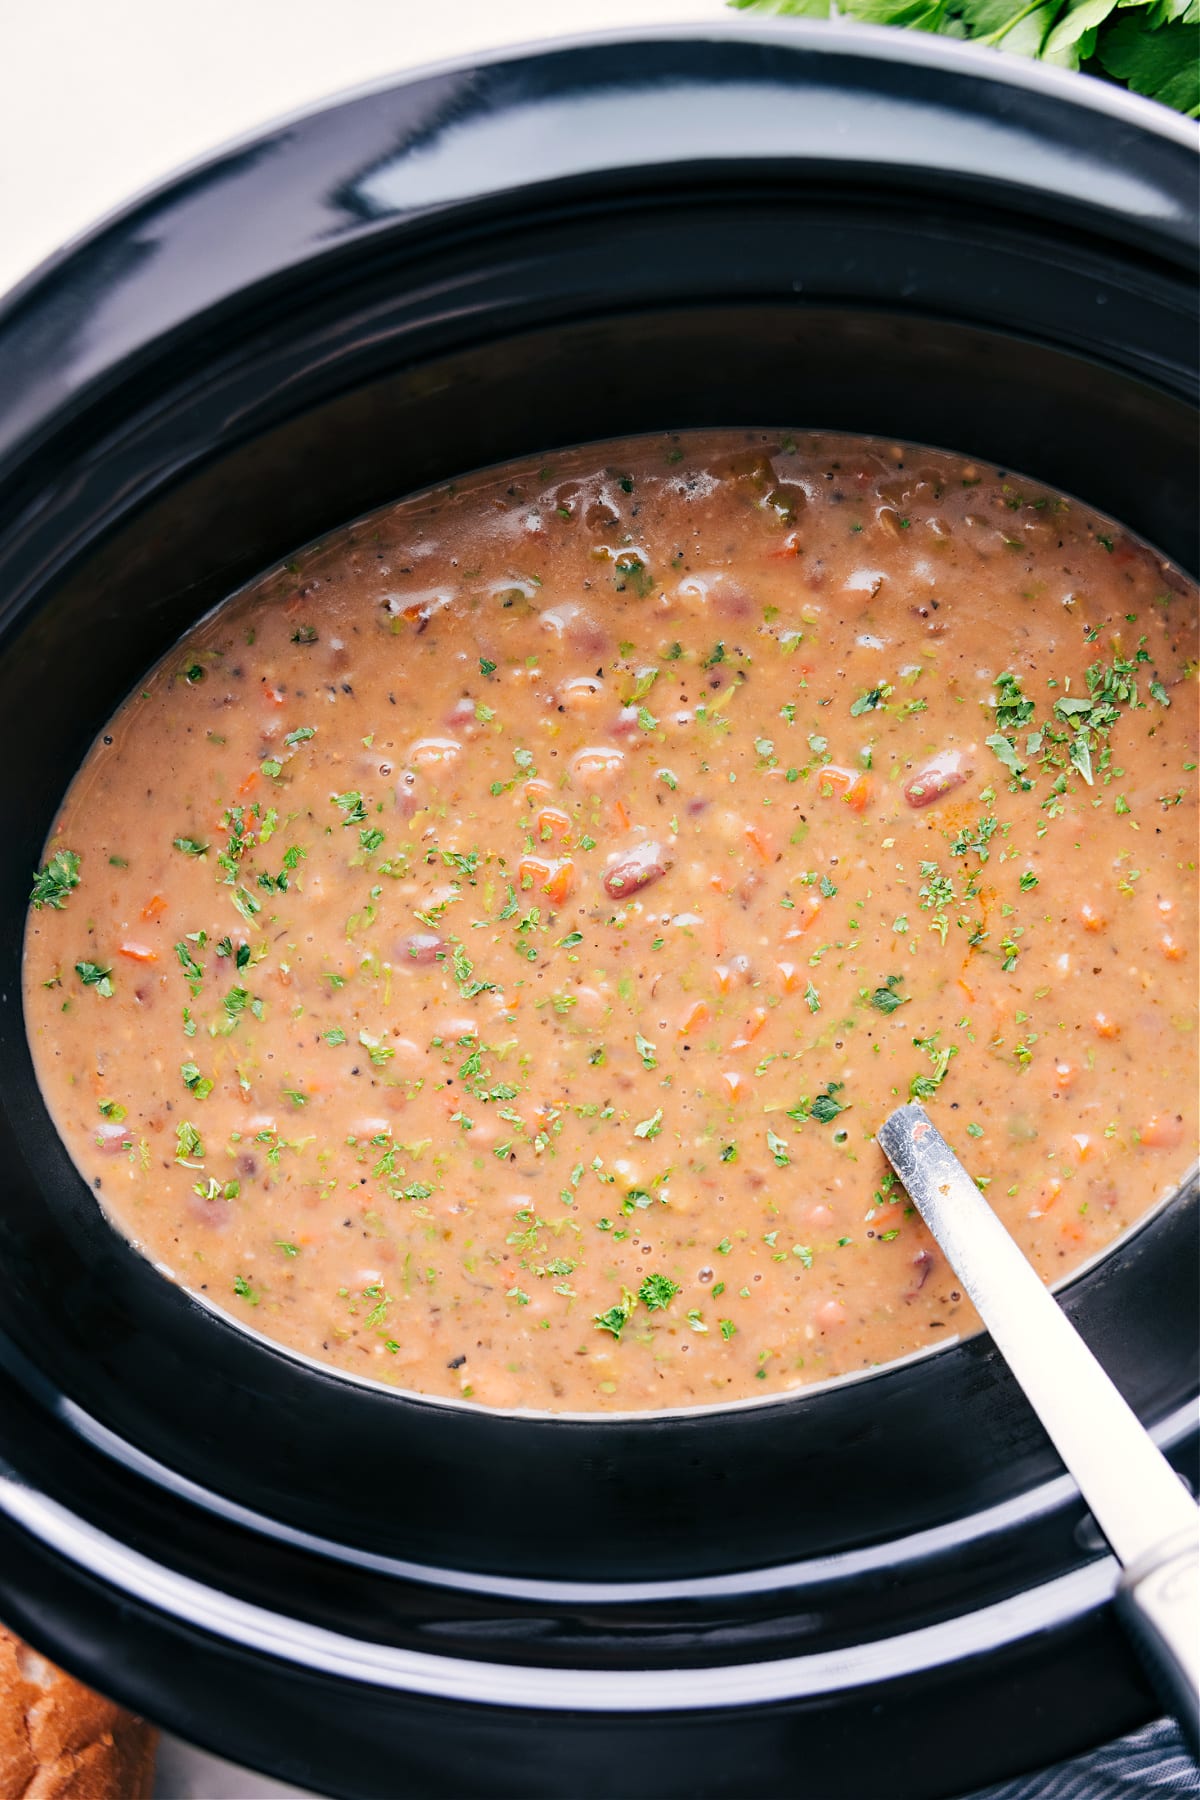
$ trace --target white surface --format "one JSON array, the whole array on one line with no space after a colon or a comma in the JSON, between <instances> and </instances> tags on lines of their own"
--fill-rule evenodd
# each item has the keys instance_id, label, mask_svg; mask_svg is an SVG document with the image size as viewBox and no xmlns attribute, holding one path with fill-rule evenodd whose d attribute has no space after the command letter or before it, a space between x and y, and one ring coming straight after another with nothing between
<instances>
[{"instance_id":1,"label":"white surface","mask_svg":"<svg viewBox=\"0 0 1200 1800\"><path fill-rule=\"evenodd\" d=\"M444 0L209 0L187 7L178 0L0 0L0 292L104 213L181 165L274 117L308 106L332 92L378 80L405 67L537 38L644 23L678 22L727 16L721 0Z\"/></svg>"},{"instance_id":2,"label":"white surface","mask_svg":"<svg viewBox=\"0 0 1200 1800\"><path fill-rule=\"evenodd\" d=\"M538 38L628 25L713 19L726 14L721 0L207 0L187 8L175 0L48 0L38 5L1 0L3 53L0 57L0 293L106 212L230 138L338 92L420 64ZM297 1800L303 1791L267 1780L166 1737L159 1758L156 1800Z\"/></svg>"},{"instance_id":3,"label":"white surface","mask_svg":"<svg viewBox=\"0 0 1200 1800\"><path fill-rule=\"evenodd\" d=\"M291 1787L239 1768L171 1738L164 1738L160 1745L154 1794L156 1800L307 1800L307 1791Z\"/></svg>"}]
</instances>

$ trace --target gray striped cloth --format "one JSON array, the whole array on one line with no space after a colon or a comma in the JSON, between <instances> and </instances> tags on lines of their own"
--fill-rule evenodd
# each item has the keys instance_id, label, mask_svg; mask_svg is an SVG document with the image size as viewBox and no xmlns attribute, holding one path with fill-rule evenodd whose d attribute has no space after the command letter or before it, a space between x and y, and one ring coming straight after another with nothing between
<instances>
[{"instance_id":1,"label":"gray striped cloth","mask_svg":"<svg viewBox=\"0 0 1200 1800\"><path fill-rule=\"evenodd\" d=\"M1175 1800L1179 1797L1200 1796L1200 1770L1187 1751L1174 1722L1163 1719L1088 1754L1039 1773L978 1791L964 1800Z\"/></svg>"}]
</instances>

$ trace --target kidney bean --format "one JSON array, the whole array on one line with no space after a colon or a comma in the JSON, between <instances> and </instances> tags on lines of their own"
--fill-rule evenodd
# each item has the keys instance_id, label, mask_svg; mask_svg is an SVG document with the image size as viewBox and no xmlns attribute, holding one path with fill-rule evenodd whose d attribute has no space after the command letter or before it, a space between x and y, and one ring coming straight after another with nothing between
<instances>
[{"instance_id":1,"label":"kidney bean","mask_svg":"<svg viewBox=\"0 0 1200 1800\"><path fill-rule=\"evenodd\" d=\"M911 1260L915 1273L912 1287L905 1293L905 1298L915 1298L925 1284L932 1272L935 1262L934 1253L928 1249L920 1249Z\"/></svg>"},{"instance_id":2,"label":"kidney bean","mask_svg":"<svg viewBox=\"0 0 1200 1800\"><path fill-rule=\"evenodd\" d=\"M621 899L639 891L663 876L670 866L670 861L660 844L647 841L620 857L607 870L602 881L606 894L615 899Z\"/></svg>"},{"instance_id":3,"label":"kidney bean","mask_svg":"<svg viewBox=\"0 0 1200 1800\"><path fill-rule=\"evenodd\" d=\"M428 967L445 960L447 953L445 941L435 933L415 931L400 939L396 948L396 959L403 966Z\"/></svg>"},{"instance_id":4,"label":"kidney bean","mask_svg":"<svg viewBox=\"0 0 1200 1800\"><path fill-rule=\"evenodd\" d=\"M937 802L965 783L973 772L962 751L944 751L929 760L906 782L903 792L909 805L918 808Z\"/></svg>"}]
</instances>

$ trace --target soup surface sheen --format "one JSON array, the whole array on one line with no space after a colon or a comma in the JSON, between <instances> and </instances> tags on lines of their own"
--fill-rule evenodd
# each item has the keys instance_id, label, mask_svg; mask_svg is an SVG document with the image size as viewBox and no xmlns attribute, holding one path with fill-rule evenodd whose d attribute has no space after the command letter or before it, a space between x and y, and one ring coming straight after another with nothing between
<instances>
[{"instance_id":1,"label":"soup surface sheen","mask_svg":"<svg viewBox=\"0 0 1200 1800\"><path fill-rule=\"evenodd\" d=\"M729 1401L867 1368L947 1339L977 1322L872 1140L879 1121L909 1096L924 1099L1046 1281L1055 1280L1108 1243L1177 1182L1196 1138L1195 588L1107 522L1020 479L945 454L854 439L721 432L590 446L418 496L352 525L230 600L175 649L111 721L66 797L35 888L26 945L25 1006L37 1072L61 1134L111 1219L169 1274L251 1327L345 1371L432 1394L551 1410L632 1409Z\"/></svg>"}]
</instances>

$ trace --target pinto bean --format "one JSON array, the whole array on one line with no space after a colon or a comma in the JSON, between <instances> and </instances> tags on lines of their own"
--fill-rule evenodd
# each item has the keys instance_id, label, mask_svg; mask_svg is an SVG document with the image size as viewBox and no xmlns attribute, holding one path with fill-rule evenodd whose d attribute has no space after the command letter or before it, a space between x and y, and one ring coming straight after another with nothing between
<instances>
[{"instance_id":1,"label":"pinto bean","mask_svg":"<svg viewBox=\"0 0 1200 1800\"><path fill-rule=\"evenodd\" d=\"M396 947L396 960L403 966L413 966L428 967L446 959L447 948L444 940L435 933L424 931L414 931L400 939Z\"/></svg>"},{"instance_id":2,"label":"pinto bean","mask_svg":"<svg viewBox=\"0 0 1200 1800\"><path fill-rule=\"evenodd\" d=\"M646 842L620 857L607 869L602 883L607 894L614 899L621 899L639 891L663 876L671 865L670 858L659 843Z\"/></svg>"},{"instance_id":3,"label":"pinto bean","mask_svg":"<svg viewBox=\"0 0 1200 1800\"><path fill-rule=\"evenodd\" d=\"M463 694L451 705L445 717L445 722L451 731L461 732L465 735L472 736L477 734L476 701L469 695Z\"/></svg>"},{"instance_id":4,"label":"pinto bean","mask_svg":"<svg viewBox=\"0 0 1200 1800\"><path fill-rule=\"evenodd\" d=\"M572 759L571 772L573 779L585 788L597 788L611 783L621 771L624 763L624 753L614 748L601 746L579 750Z\"/></svg>"},{"instance_id":5,"label":"pinto bean","mask_svg":"<svg viewBox=\"0 0 1200 1800\"><path fill-rule=\"evenodd\" d=\"M411 819L421 807L421 802L418 789L418 778L415 770L406 769L397 780L395 786L395 797L396 807L402 818L406 820Z\"/></svg>"},{"instance_id":6,"label":"pinto bean","mask_svg":"<svg viewBox=\"0 0 1200 1800\"><path fill-rule=\"evenodd\" d=\"M939 801L966 782L973 772L963 751L942 751L926 762L906 783L903 791L908 804L914 808L920 808Z\"/></svg>"},{"instance_id":7,"label":"pinto bean","mask_svg":"<svg viewBox=\"0 0 1200 1800\"><path fill-rule=\"evenodd\" d=\"M133 1131L124 1125L110 1121L106 1121L95 1128L95 1141L98 1147L103 1153L113 1155L119 1154L131 1147L135 1140Z\"/></svg>"}]
</instances>

